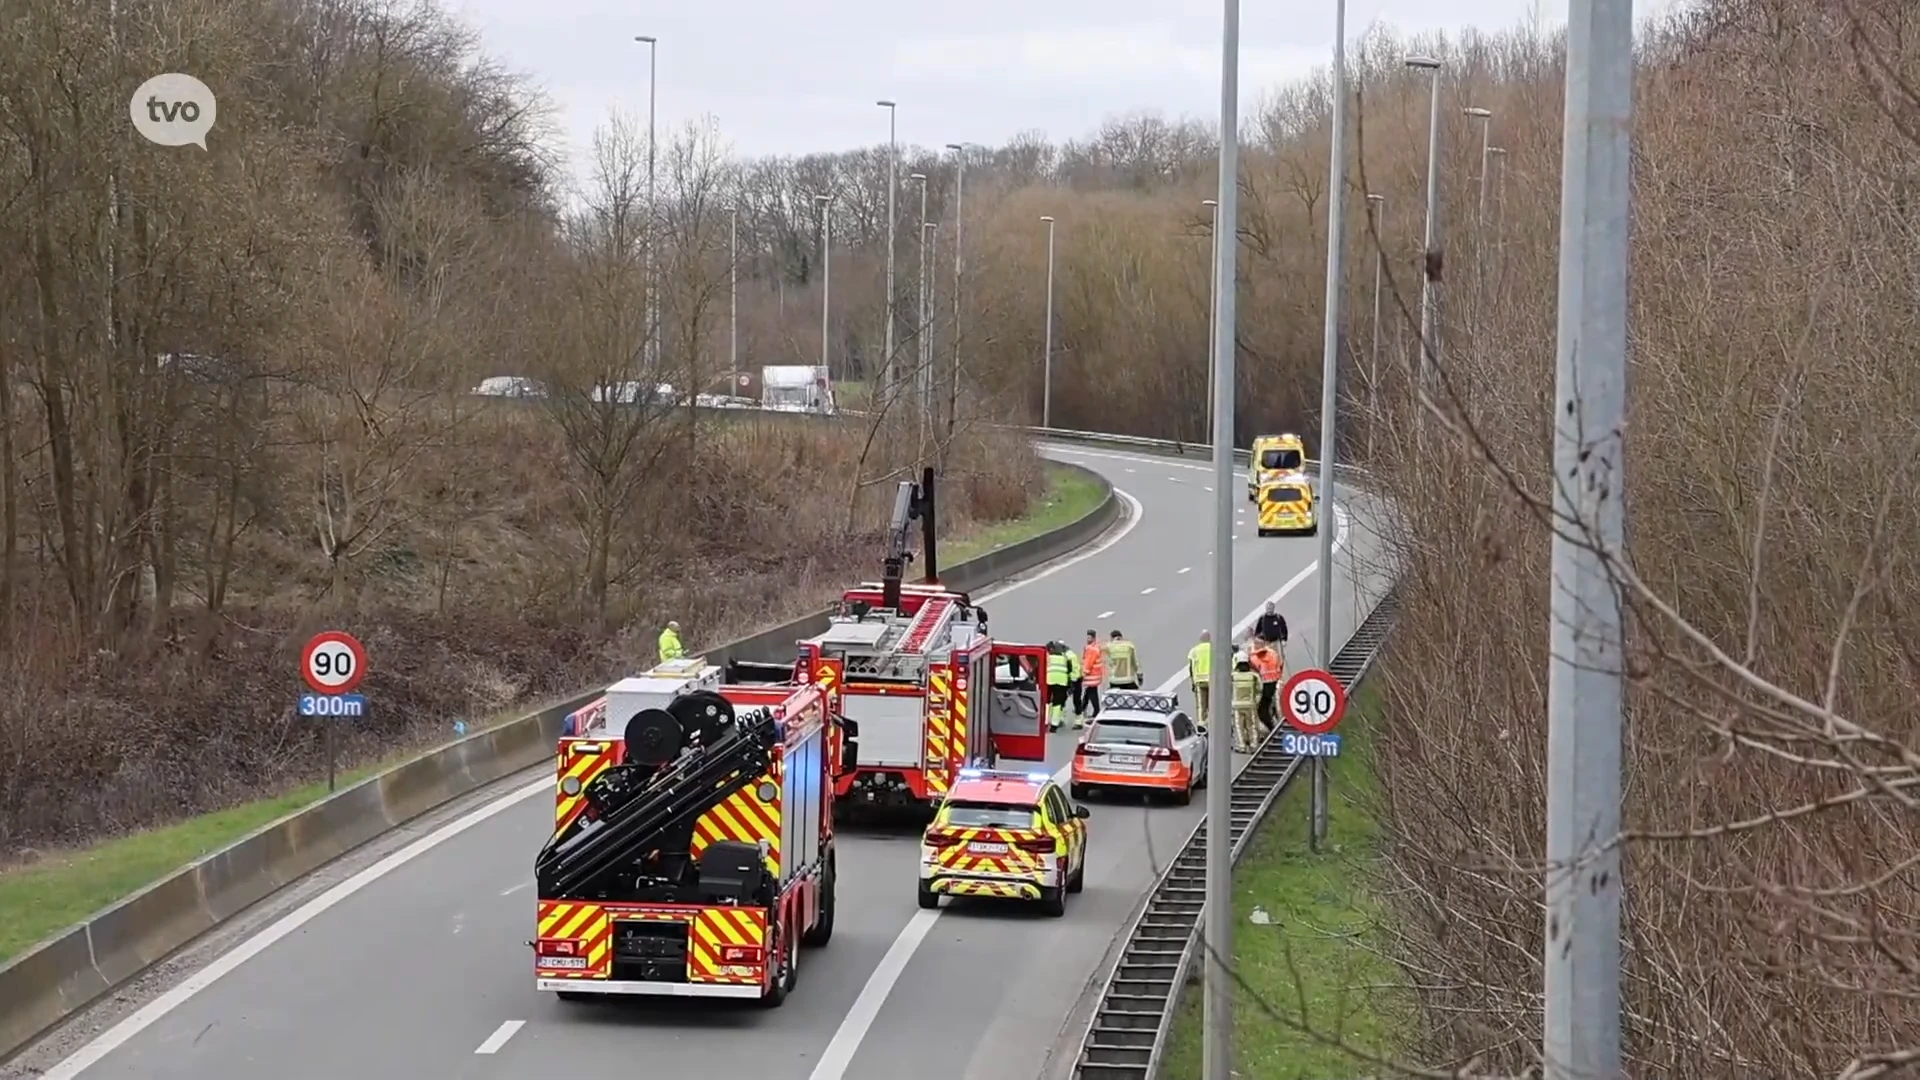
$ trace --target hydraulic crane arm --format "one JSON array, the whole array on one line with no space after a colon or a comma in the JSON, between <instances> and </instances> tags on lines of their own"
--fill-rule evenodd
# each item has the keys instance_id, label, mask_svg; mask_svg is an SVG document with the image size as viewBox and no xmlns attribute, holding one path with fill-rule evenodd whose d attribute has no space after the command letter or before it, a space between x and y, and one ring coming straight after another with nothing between
<instances>
[{"instance_id":1,"label":"hydraulic crane arm","mask_svg":"<svg viewBox=\"0 0 1920 1080\"><path fill-rule=\"evenodd\" d=\"M888 549L883 562L883 608L898 610L901 603L901 587L907 563L911 561L912 523L917 519L921 525L925 572L923 580L930 583L938 580L936 503L934 469L926 466L918 483L904 480L899 483L888 536Z\"/></svg>"}]
</instances>

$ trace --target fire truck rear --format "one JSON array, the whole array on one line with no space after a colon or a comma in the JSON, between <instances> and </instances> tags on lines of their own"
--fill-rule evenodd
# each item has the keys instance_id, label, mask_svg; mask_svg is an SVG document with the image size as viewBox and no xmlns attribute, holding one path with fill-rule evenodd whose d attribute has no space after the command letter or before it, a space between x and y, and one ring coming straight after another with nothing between
<instances>
[{"instance_id":1,"label":"fire truck rear","mask_svg":"<svg viewBox=\"0 0 1920 1080\"><path fill-rule=\"evenodd\" d=\"M829 688L835 697L836 712L858 727L861 749L858 768L839 777L836 794L877 805L927 805L936 803L950 787L958 770L974 765L991 765L1001 757L1040 762L1046 759L1047 734L1040 682L1047 660L1044 646L995 642L987 631L987 614L967 597L938 583L933 469L926 469L920 482L903 481L897 494L884 580L847 590L826 631L801 643L797 678ZM926 573L922 584L903 584L914 519L921 522Z\"/></svg>"},{"instance_id":2,"label":"fire truck rear","mask_svg":"<svg viewBox=\"0 0 1920 1080\"><path fill-rule=\"evenodd\" d=\"M596 994L745 998L779 1006L796 979L800 945L825 945L834 931L835 879L833 812L835 771L858 764L855 741L840 730L823 686L722 686L720 668L684 659L615 684L602 699L575 713L559 746L556 830L534 861L539 916L535 955L536 986L570 1000Z\"/></svg>"}]
</instances>

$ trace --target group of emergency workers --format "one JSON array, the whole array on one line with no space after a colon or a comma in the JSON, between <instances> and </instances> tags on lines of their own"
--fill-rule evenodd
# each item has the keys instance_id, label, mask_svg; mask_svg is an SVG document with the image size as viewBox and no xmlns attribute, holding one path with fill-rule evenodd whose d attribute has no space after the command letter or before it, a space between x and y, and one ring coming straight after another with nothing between
<instances>
[{"instance_id":1,"label":"group of emergency workers","mask_svg":"<svg viewBox=\"0 0 1920 1080\"><path fill-rule=\"evenodd\" d=\"M1094 629L1087 629L1084 647L1077 653L1060 640L1049 642L1045 679L1049 731L1062 729L1069 705L1073 713L1072 727L1079 729L1099 713L1101 686L1116 690L1139 690L1144 677L1135 645L1117 628L1103 644ZM1249 754L1276 725L1276 689L1285 676L1283 650L1288 638L1288 626L1271 600L1255 625L1248 647L1235 650L1231 678L1232 739L1235 751ZM1188 673L1200 728L1204 731L1210 723L1211 635L1204 629L1188 656ZM661 662L685 657L678 621L669 621L658 637L658 649Z\"/></svg>"},{"instance_id":2,"label":"group of emergency workers","mask_svg":"<svg viewBox=\"0 0 1920 1080\"><path fill-rule=\"evenodd\" d=\"M1231 674L1231 733L1235 752L1251 753L1279 721L1275 709L1278 686L1285 676L1284 648L1289 630L1275 603L1270 601L1255 626L1247 648L1235 649ZM1203 630L1188 656L1188 673L1200 728L1205 729L1210 721L1211 664L1213 653L1210 631Z\"/></svg>"},{"instance_id":3,"label":"group of emergency workers","mask_svg":"<svg viewBox=\"0 0 1920 1080\"><path fill-rule=\"evenodd\" d=\"M1049 642L1046 676L1049 731L1059 731L1065 723L1067 707L1071 706L1074 716L1072 727L1084 728L1087 720L1096 716L1100 708L1101 686L1116 690L1137 690L1141 687L1142 673L1135 645L1118 628L1111 631L1107 642L1102 643L1094 629L1087 629L1084 647L1077 653L1059 640Z\"/></svg>"}]
</instances>

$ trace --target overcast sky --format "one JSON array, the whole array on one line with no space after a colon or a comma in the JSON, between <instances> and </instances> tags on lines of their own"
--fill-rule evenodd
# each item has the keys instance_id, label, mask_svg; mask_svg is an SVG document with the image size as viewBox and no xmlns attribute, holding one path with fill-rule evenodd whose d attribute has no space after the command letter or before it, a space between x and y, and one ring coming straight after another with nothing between
<instances>
[{"instance_id":1,"label":"overcast sky","mask_svg":"<svg viewBox=\"0 0 1920 1080\"><path fill-rule=\"evenodd\" d=\"M613 0L447 0L482 35L485 50L543 86L559 106L568 145L577 157L611 107L646 115L648 50L634 35L658 37L658 120L662 138L688 121L712 113L736 153L752 155L847 149L886 141L888 118L876 99L897 100L900 141L936 147L953 142L996 144L1025 129L1041 129L1056 141L1085 134L1109 115L1153 108L1169 115L1218 116L1221 5L1213 0L992 0L925 4L854 0L806 4L775 0L710 0L636 4ZM1271 0L1242 4L1242 115L1268 88L1328 64L1333 36L1332 0ZM1406 32L1564 25L1568 0L1349 0L1349 38L1378 23ZM1672 0L1638 0L1642 17Z\"/></svg>"}]
</instances>

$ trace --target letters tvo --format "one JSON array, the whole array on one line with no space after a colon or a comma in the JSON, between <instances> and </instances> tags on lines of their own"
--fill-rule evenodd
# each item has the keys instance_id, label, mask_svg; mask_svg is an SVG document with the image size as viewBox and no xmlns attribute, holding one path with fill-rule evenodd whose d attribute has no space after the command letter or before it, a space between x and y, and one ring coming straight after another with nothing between
<instances>
[{"instance_id":1,"label":"letters tvo","mask_svg":"<svg viewBox=\"0 0 1920 1080\"><path fill-rule=\"evenodd\" d=\"M156 96L150 96L145 103L149 119L154 122L172 122L180 120L190 123L197 122L201 114L201 109L198 103L192 101L166 102Z\"/></svg>"}]
</instances>

